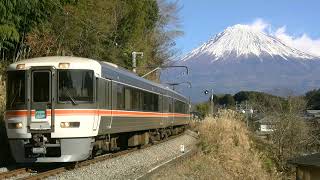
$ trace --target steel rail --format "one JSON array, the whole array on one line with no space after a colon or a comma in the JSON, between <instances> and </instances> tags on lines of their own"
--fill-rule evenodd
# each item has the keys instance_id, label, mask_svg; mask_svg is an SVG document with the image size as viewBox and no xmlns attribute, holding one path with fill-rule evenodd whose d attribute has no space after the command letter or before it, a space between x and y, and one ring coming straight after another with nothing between
<instances>
[{"instance_id":1,"label":"steel rail","mask_svg":"<svg viewBox=\"0 0 320 180\"><path fill-rule=\"evenodd\" d=\"M9 171L1 173L0 174L0 179L4 179L13 177L17 176L21 174L24 174L28 172L28 169L26 168L20 168L16 169Z\"/></svg>"}]
</instances>

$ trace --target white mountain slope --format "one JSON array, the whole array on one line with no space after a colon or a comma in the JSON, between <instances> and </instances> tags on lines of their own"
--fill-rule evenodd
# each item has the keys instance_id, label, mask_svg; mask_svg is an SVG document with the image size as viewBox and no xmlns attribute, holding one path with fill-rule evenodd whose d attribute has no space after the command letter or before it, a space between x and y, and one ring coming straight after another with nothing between
<instances>
[{"instance_id":1,"label":"white mountain slope","mask_svg":"<svg viewBox=\"0 0 320 180\"><path fill-rule=\"evenodd\" d=\"M234 93L247 90L270 92L277 95L300 94L315 88L320 88L320 59L291 47L282 42L278 39L245 25L237 25L229 27L224 31L189 53L181 60L177 61L176 65L186 65L190 71L189 77L182 76L178 69L168 70L164 71L161 78L163 82L176 82L191 81L193 89L188 89L181 85L180 91L186 95L191 96L194 101L198 101L207 99L202 93L204 89L213 88L216 93Z\"/></svg>"},{"instance_id":2,"label":"white mountain slope","mask_svg":"<svg viewBox=\"0 0 320 180\"><path fill-rule=\"evenodd\" d=\"M310 59L314 59L315 57L307 54L296 49L290 47L286 45L278 39L270 36L262 32L251 27L246 25L242 25L238 24L227 29L199 47L195 49L185 57L184 56L183 60L187 60L204 54L214 57L213 61L217 60L222 59L229 55L236 55L236 57L243 56L254 55L258 57L262 55L279 56L284 59L293 58Z\"/></svg>"}]
</instances>

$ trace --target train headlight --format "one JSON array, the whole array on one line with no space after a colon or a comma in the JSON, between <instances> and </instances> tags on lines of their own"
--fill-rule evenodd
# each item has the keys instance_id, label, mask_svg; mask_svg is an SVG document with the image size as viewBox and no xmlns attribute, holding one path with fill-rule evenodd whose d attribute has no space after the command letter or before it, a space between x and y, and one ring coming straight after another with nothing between
<instances>
[{"instance_id":1,"label":"train headlight","mask_svg":"<svg viewBox=\"0 0 320 180\"><path fill-rule=\"evenodd\" d=\"M25 64L18 64L16 67L17 70L24 70L25 68Z\"/></svg>"},{"instance_id":2,"label":"train headlight","mask_svg":"<svg viewBox=\"0 0 320 180\"><path fill-rule=\"evenodd\" d=\"M16 123L16 128L19 129L23 127L23 125L20 121L20 123Z\"/></svg>"},{"instance_id":3,"label":"train headlight","mask_svg":"<svg viewBox=\"0 0 320 180\"><path fill-rule=\"evenodd\" d=\"M78 128L80 126L80 122L61 122L60 125L61 128Z\"/></svg>"},{"instance_id":4,"label":"train headlight","mask_svg":"<svg viewBox=\"0 0 320 180\"><path fill-rule=\"evenodd\" d=\"M70 63L59 63L58 67L62 69L68 69L70 65Z\"/></svg>"},{"instance_id":5,"label":"train headlight","mask_svg":"<svg viewBox=\"0 0 320 180\"><path fill-rule=\"evenodd\" d=\"M69 128L70 124L69 122L61 122L60 125L61 128Z\"/></svg>"},{"instance_id":6,"label":"train headlight","mask_svg":"<svg viewBox=\"0 0 320 180\"><path fill-rule=\"evenodd\" d=\"M24 125L20 122L16 123L8 123L8 128L11 129L21 129L23 126Z\"/></svg>"}]
</instances>

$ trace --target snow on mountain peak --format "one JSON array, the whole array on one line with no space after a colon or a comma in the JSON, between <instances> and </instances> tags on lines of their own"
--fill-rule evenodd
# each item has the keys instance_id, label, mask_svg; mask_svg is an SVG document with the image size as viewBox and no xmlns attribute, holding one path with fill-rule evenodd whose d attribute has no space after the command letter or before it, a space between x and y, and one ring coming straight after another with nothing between
<instances>
[{"instance_id":1,"label":"snow on mountain peak","mask_svg":"<svg viewBox=\"0 0 320 180\"><path fill-rule=\"evenodd\" d=\"M286 60L289 58L314 59L315 57L291 47L288 46L276 38L261 31L250 26L246 25L237 24L228 28L211 39L199 47L195 49L185 56L182 60L187 60L193 57L196 57L202 55L208 55L214 57L214 61L225 58L231 55L236 55L236 57L253 55L259 57L263 55L275 56L279 56Z\"/></svg>"}]
</instances>

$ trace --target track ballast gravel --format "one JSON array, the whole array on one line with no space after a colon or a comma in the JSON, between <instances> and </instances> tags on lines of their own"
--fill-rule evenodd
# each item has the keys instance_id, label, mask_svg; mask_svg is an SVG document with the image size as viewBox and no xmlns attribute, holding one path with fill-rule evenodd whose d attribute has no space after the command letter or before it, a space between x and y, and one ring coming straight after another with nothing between
<instances>
[{"instance_id":1,"label":"track ballast gravel","mask_svg":"<svg viewBox=\"0 0 320 180\"><path fill-rule=\"evenodd\" d=\"M84 167L66 172L53 177L47 179L136 179L147 173L152 169L169 161L177 157L181 156L180 146L184 144L186 152L194 148L197 141L194 135L193 136L191 131L182 135L176 138L170 140L147 148L127 154Z\"/></svg>"}]
</instances>

